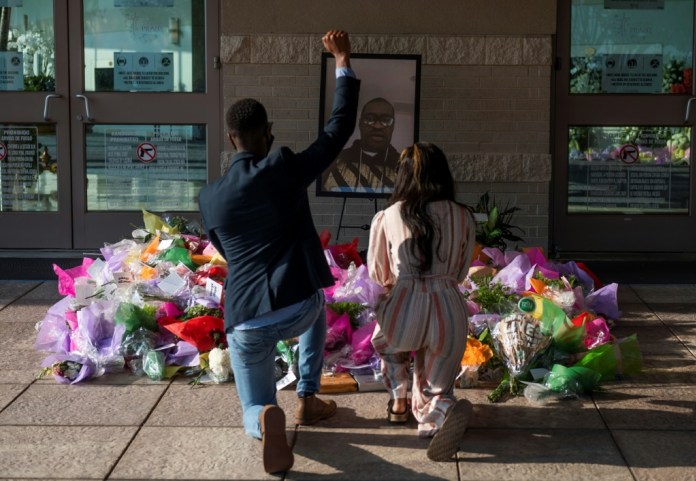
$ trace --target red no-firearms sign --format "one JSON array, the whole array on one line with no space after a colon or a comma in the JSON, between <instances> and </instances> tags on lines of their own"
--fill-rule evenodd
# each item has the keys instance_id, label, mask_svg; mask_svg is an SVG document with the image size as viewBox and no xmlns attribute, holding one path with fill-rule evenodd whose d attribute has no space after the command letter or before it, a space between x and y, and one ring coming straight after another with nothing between
<instances>
[{"instance_id":1,"label":"red no-firearms sign","mask_svg":"<svg viewBox=\"0 0 696 481\"><path fill-rule=\"evenodd\" d=\"M141 162L148 163L155 161L157 157L157 152L156 147L152 144L148 142L144 142L139 144L136 150L136 154L138 158Z\"/></svg>"},{"instance_id":2,"label":"red no-firearms sign","mask_svg":"<svg viewBox=\"0 0 696 481\"><path fill-rule=\"evenodd\" d=\"M639 150L637 146L632 144L627 144L622 146L619 152L620 159L623 163L630 164L636 163L639 159Z\"/></svg>"}]
</instances>

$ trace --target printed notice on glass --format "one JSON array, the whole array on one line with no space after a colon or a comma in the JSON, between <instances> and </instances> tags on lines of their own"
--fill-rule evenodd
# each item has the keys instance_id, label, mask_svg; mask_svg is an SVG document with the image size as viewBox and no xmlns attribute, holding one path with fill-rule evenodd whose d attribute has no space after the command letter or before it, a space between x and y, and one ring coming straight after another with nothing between
<instances>
[{"instance_id":1,"label":"printed notice on glass","mask_svg":"<svg viewBox=\"0 0 696 481\"><path fill-rule=\"evenodd\" d=\"M19 52L0 52L0 91L24 91L23 72L23 54Z\"/></svg>"},{"instance_id":2,"label":"printed notice on glass","mask_svg":"<svg viewBox=\"0 0 696 481\"><path fill-rule=\"evenodd\" d=\"M627 209L634 213L649 213L672 214L676 212L688 212L689 190L689 167L669 164L643 164L621 165L613 163L585 162L581 164L570 165L569 206L572 212L586 211L605 212L622 212Z\"/></svg>"},{"instance_id":3,"label":"printed notice on glass","mask_svg":"<svg viewBox=\"0 0 696 481\"><path fill-rule=\"evenodd\" d=\"M174 3L174 0L114 0L114 7L173 7Z\"/></svg>"},{"instance_id":4,"label":"printed notice on glass","mask_svg":"<svg viewBox=\"0 0 696 481\"><path fill-rule=\"evenodd\" d=\"M173 91L173 53L129 52L114 52L114 90L121 91L154 92Z\"/></svg>"},{"instance_id":5,"label":"printed notice on glass","mask_svg":"<svg viewBox=\"0 0 696 481\"><path fill-rule=\"evenodd\" d=\"M664 0L604 0L604 9L655 9L664 10Z\"/></svg>"},{"instance_id":6,"label":"printed notice on glass","mask_svg":"<svg viewBox=\"0 0 696 481\"><path fill-rule=\"evenodd\" d=\"M35 202L38 198L36 186L38 175L38 157L37 128L28 126L6 126L0 128L0 187L1 192L0 201L0 211L17 211L26 210L27 204Z\"/></svg>"},{"instance_id":7,"label":"printed notice on glass","mask_svg":"<svg viewBox=\"0 0 696 481\"><path fill-rule=\"evenodd\" d=\"M661 54L607 54L602 56L602 91L609 93L661 93L663 67Z\"/></svg>"},{"instance_id":8,"label":"printed notice on glass","mask_svg":"<svg viewBox=\"0 0 696 481\"><path fill-rule=\"evenodd\" d=\"M189 181L188 140L183 135L153 132L143 135L142 131L113 130L105 132L104 144L105 172L108 209L120 209L131 210L140 206L148 206L154 210L159 206L165 206L171 210L178 206L185 207L187 201L182 195L183 188L181 184Z\"/></svg>"}]
</instances>

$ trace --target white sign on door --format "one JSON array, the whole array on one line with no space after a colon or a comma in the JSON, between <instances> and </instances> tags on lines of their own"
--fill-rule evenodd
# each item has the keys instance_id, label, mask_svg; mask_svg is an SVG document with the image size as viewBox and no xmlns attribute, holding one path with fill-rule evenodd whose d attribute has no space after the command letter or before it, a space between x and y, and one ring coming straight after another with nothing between
<instances>
[{"instance_id":1,"label":"white sign on door","mask_svg":"<svg viewBox=\"0 0 696 481\"><path fill-rule=\"evenodd\" d=\"M23 72L23 54L19 52L0 52L0 91L24 91Z\"/></svg>"},{"instance_id":2,"label":"white sign on door","mask_svg":"<svg viewBox=\"0 0 696 481\"><path fill-rule=\"evenodd\" d=\"M114 91L160 92L173 90L173 53L131 52L114 52Z\"/></svg>"},{"instance_id":3,"label":"white sign on door","mask_svg":"<svg viewBox=\"0 0 696 481\"><path fill-rule=\"evenodd\" d=\"M608 54L602 56L602 91L609 93L660 93L662 86L662 77L663 67L661 54Z\"/></svg>"}]
</instances>

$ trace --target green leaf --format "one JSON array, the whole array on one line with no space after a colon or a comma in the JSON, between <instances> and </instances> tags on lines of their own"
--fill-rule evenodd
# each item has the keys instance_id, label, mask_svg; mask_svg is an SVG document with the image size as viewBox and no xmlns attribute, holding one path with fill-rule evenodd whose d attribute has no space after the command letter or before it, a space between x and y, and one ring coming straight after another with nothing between
<instances>
[{"instance_id":1,"label":"green leaf","mask_svg":"<svg viewBox=\"0 0 696 481\"><path fill-rule=\"evenodd\" d=\"M488 214L488 218L487 225L490 229L494 228L498 222L499 216L499 212L497 207L493 207Z\"/></svg>"}]
</instances>

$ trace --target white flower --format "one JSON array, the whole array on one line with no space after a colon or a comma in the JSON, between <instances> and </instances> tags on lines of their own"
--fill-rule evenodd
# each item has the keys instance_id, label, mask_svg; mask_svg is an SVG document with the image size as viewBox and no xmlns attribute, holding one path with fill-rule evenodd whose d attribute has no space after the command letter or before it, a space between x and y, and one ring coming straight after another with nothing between
<instances>
[{"instance_id":1,"label":"white flower","mask_svg":"<svg viewBox=\"0 0 696 481\"><path fill-rule=\"evenodd\" d=\"M227 349L222 349L215 347L209 353L209 366L210 376L214 382L218 383L228 381L231 369L231 364L229 352Z\"/></svg>"},{"instance_id":2,"label":"white flower","mask_svg":"<svg viewBox=\"0 0 696 481\"><path fill-rule=\"evenodd\" d=\"M14 42L10 42L9 46L17 48L17 50L28 54L32 54L37 51L45 55L53 55L53 41L45 38L42 32L28 31L18 36Z\"/></svg>"}]
</instances>

